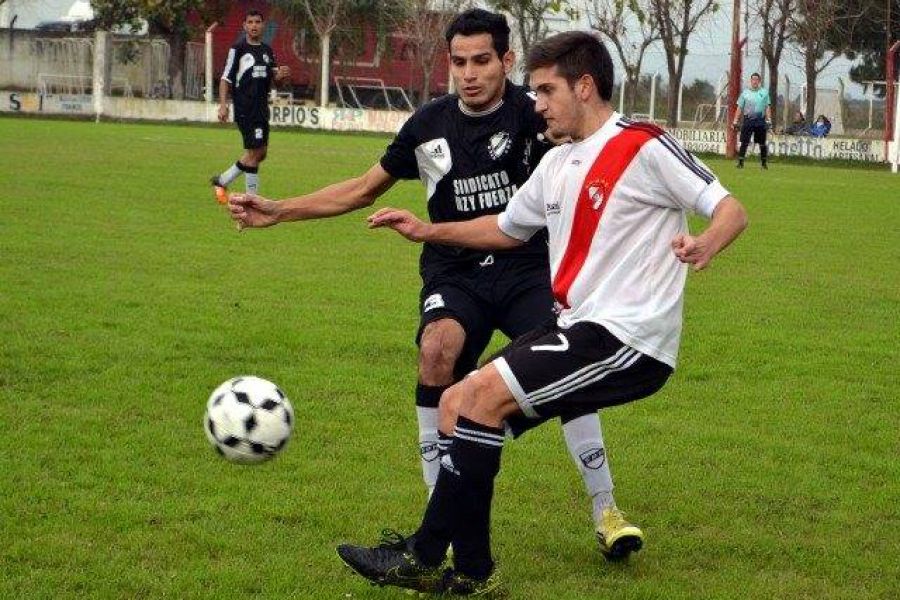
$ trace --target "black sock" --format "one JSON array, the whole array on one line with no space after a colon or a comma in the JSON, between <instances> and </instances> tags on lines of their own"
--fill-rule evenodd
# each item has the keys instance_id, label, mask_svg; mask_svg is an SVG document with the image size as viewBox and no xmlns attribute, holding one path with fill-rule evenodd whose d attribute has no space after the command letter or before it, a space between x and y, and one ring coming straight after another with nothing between
<instances>
[{"instance_id":1,"label":"black sock","mask_svg":"<svg viewBox=\"0 0 900 600\"><path fill-rule=\"evenodd\" d=\"M459 475L460 484L457 499L457 521L453 529L454 567L459 572L477 579L486 579L493 569L490 545L490 518L495 476L499 472L504 436L503 429L484 425L460 416L457 423L449 456Z\"/></svg>"},{"instance_id":2,"label":"black sock","mask_svg":"<svg viewBox=\"0 0 900 600\"><path fill-rule=\"evenodd\" d=\"M447 455L454 439L452 435L446 434L438 430L438 452L440 457Z\"/></svg>"},{"instance_id":3,"label":"black sock","mask_svg":"<svg viewBox=\"0 0 900 600\"><path fill-rule=\"evenodd\" d=\"M448 455L442 458L440 473L421 525L415 536L415 551L421 561L428 566L436 566L444 559L449 543L453 541L455 566L461 573L477 579L488 578L493 568L490 547L490 515L494 479L499 470L501 452L504 438L502 429L482 425L460 416L453 436L443 435L444 439L452 442Z\"/></svg>"}]
</instances>

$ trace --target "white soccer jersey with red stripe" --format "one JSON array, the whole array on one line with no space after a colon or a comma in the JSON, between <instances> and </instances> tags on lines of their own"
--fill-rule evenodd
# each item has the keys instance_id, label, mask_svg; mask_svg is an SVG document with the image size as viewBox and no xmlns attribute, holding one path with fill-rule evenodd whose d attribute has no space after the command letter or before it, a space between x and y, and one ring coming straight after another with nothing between
<instances>
[{"instance_id":1,"label":"white soccer jersey with red stripe","mask_svg":"<svg viewBox=\"0 0 900 600\"><path fill-rule=\"evenodd\" d=\"M687 267L676 259L670 244L677 234L687 232L687 214L692 211L709 219L719 201L729 194L709 170L670 136L655 126L628 121L616 112L598 131L582 141L553 148L511 200L498 222L502 232L525 241L544 226L548 227L550 260L554 295L563 308L558 320L565 328L580 320L599 323L626 344L675 368L680 339L683 297Z\"/></svg>"}]
</instances>

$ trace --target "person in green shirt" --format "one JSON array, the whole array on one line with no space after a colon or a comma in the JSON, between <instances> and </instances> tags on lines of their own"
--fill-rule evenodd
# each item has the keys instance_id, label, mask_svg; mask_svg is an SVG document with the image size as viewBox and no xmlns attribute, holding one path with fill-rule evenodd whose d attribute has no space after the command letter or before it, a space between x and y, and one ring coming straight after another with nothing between
<instances>
[{"instance_id":1,"label":"person in green shirt","mask_svg":"<svg viewBox=\"0 0 900 600\"><path fill-rule=\"evenodd\" d=\"M767 170L767 159L768 151L766 141L767 131L771 126L771 100L767 89L761 87L761 76L757 73L753 73L750 77L750 87L743 90L737 101L738 110L736 111L733 125L737 129L740 117L744 117L740 130L740 143L737 167L743 168L745 155L752 138L760 147L761 167Z\"/></svg>"}]
</instances>

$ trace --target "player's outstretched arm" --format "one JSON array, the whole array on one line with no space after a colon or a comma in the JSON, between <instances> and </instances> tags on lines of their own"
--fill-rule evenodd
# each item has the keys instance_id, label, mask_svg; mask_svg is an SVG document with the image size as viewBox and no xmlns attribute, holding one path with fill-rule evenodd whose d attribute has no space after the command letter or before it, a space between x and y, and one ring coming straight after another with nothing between
<instances>
[{"instance_id":1,"label":"player's outstretched arm","mask_svg":"<svg viewBox=\"0 0 900 600\"><path fill-rule=\"evenodd\" d=\"M332 217L370 206L397 181L378 164L377 163L361 176L336 183L306 195L286 199L276 202L259 197L242 194L232 194L229 203L232 218L237 221L244 227L266 227L282 222Z\"/></svg>"},{"instance_id":2,"label":"player's outstretched arm","mask_svg":"<svg viewBox=\"0 0 900 600\"><path fill-rule=\"evenodd\" d=\"M415 242L426 242L486 250L507 249L519 246L524 243L507 235L498 228L498 215L489 215L468 221L439 223L425 223L408 211L392 208L383 208L368 218L370 228L387 227L393 229L409 240Z\"/></svg>"},{"instance_id":3,"label":"player's outstretched arm","mask_svg":"<svg viewBox=\"0 0 900 600\"><path fill-rule=\"evenodd\" d=\"M685 234L680 234L673 239L672 246L675 255L681 262L693 265L693 270L698 271L704 269L714 257L738 237L748 224L747 214L740 202L730 195L719 202L714 211L709 225L704 232L696 236Z\"/></svg>"}]
</instances>

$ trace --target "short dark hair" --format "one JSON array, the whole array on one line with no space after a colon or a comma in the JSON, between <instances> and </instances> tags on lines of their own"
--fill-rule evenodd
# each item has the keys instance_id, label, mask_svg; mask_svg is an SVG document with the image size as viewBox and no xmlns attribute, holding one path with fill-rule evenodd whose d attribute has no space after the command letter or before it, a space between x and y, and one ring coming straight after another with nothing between
<instances>
[{"instance_id":1,"label":"short dark hair","mask_svg":"<svg viewBox=\"0 0 900 600\"><path fill-rule=\"evenodd\" d=\"M456 35L468 36L486 33L491 35L493 47L497 53L498 57L502 58L509 50L509 43L510 29L504 15L477 8L473 8L465 11L458 15L449 25L445 33L445 38L449 48L452 38Z\"/></svg>"},{"instance_id":2,"label":"short dark hair","mask_svg":"<svg viewBox=\"0 0 900 600\"><path fill-rule=\"evenodd\" d=\"M526 61L526 69L530 72L538 68L556 66L559 74L566 79L570 86L586 74L591 76L602 100L607 101L611 100L614 77L613 63L610 54L602 41L590 33L579 31L568 31L551 36L534 45L529 52Z\"/></svg>"},{"instance_id":3,"label":"short dark hair","mask_svg":"<svg viewBox=\"0 0 900 600\"><path fill-rule=\"evenodd\" d=\"M757 72L755 72L750 75L751 78L756 77L760 79L761 79L761 75Z\"/></svg>"},{"instance_id":4,"label":"short dark hair","mask_svg":"<svg viewBox=\"0 0 900 600\"><path fill-rule=\"evenodd\" d=\"M245 15L245 20L250 17L255 16L259 17L261 20L265 20L264 16L260 10L255 8L247 11Z\"/></svg>"}]
</instances>

